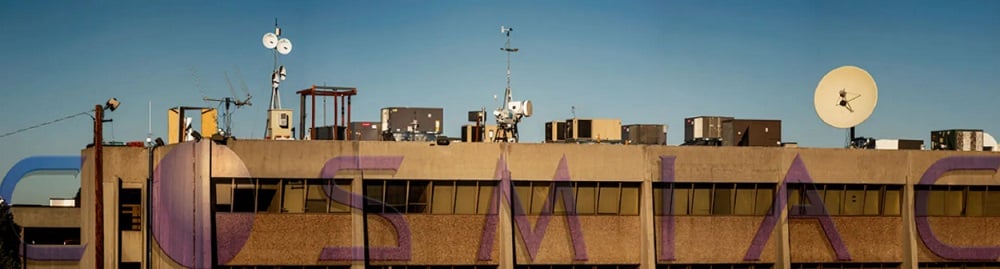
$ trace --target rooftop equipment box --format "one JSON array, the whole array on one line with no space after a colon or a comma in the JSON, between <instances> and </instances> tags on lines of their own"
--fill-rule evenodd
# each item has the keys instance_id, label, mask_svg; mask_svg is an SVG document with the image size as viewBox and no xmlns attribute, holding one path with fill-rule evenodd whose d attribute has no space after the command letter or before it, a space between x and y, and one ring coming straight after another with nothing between
<instances>
[{"instance_id":1,"label":"rooftop equipment box","mask_svg":"<svg viewBox=\"0 0 1000 269\"><path fill-rule=\"evenodd\" d=\"M923 150L924 140L900 139L876 139L873 143L869 143L869 148L887 150Z\"/></svg>"},{"instance_id":2,"label":"rooftop equipment box","mask_svg":"<svg viewBox=\"0 0 1000 269\"><path fill-rule=\"evenodd\" d=\"M621 136L623 143L629 144L650 145L666 145L667 130L667 126L662 124L633 124L631 125L626 125L622 127Z\"/></svg>"},{"instance_id":3,"label":"rooftop equipment box","mask_svg":"<svg viewBox=\"0 0 1000 269\"><path fill-rule=\"evenodd\" d=\"M733 117L707 116L701 116L697 117L685 118L685 142L694 141L700 139L719 139L723 138L723 134L722 125L724 121L733 120Z\"/></svg>"},{"instance_id":4,"label":"rooftop equipment box","mask_svg":"<svg viewBox=\"0 0 1000 269\"><path fill-rule=\"evenodd\" d=\"M567 123L563 121L554 121L550 122L545 122L545 141L543 141L547 143L554 142L561 142L566 141Z\"/></svg>"},{"instance_id":5,"label":"rooftop equipment box","mask_svg":"<svg viewBox=\"0 0 1000 269\"><path fill-rule=\"evenodd\" d=\"M378 141L382 140L381 130L379 122L351 122L350 134L351 140L374 141Z\"/></svg>"},{"instance_id":6,"label":"rooftop equipment box","mask_svg":"<svg viewBox=\"0 0 1000 269\"><path fill-rule=\"evenodd\" d=\"M315 132L315 140L334 140L334 134L336 131L337 137L336 135L337 140L344 140L345 136L346 128L345 126L334 126L325 126L317 127L313 129L310 129L310 132Z\"/></svg>"},{"instance_id":7,"label":"rooftop equipment box","mask_svg":"<svg viewBox=\"0 0 1000 269\"><path fill-rule=\"evenodd\" d=\"M404 133L439 134L443 133L443 108L422 108L400 107L390 107L381 109L381 127L383 132L390 133Z\"/></svg>"},{"instance_id":8,"label":"rooftop equipment box","mask_svg":"<svg viewBox=\"0 0 1000 269\"><path fill-rule=\"evenodd\" d=\"M723 137L722 142L722 146L758 146L779 147L781 139L781 120L755 120L733 119L729 119L722 122Z\"/></svg>"},{"instance_id":9,"label":"rooftop equipment box","mask_svg":"<svg viewBox=\"0 0 1000 269\"><path fill-rule=\"evenodd\" d=\"M954 129L950 130L944 130L932 131L931 134L932 150L946 150L969 151L982 151L984 144L984 136L982 130L963 130Z\"/></svg>"},{"instance_id":10,"label":"rooftop equipment box","mask_svg":"<svg viewBox=\"0 0 1000 269\"><path fill-rule=\"evenodd\" d=\"M607 142L621 141L621 119L581 119L575 118L566 120L566 125L567 135L566 140L575 142L588 141L609 141Z\"/></svg>"},{"instance_id":11,"label":"rooftop equipment box","mask_svg":"<svg viewBox=\"0 0 1000 269\"><path fill-rule=\"evenodd\" d=\"M461 126L462 131L461 142L481 142L492 143L497 133L497 129L496 125L477 126L469 124ZM484 130L486 132L481 132L480 130Z\"/></svg>"}]
</instances>

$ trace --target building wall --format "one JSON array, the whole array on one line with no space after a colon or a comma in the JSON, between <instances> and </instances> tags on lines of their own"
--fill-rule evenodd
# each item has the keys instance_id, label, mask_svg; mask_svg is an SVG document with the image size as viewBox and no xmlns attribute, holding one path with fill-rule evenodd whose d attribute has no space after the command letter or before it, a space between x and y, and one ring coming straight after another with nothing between
<instances>
[{"instance_id":1,"label":"building wall","mask_svg":"<svg viewBox=\"0 0 1000 269\"><path fill-rule=\"evenodd\" d=\"M398 217L367 216L371 246L396 247L402 235L409 240L408 255L372 262L385 265L495 265L510 269L512 259L519 264L627 264L650 268L658 264L727 263L772 263L780 269L798 263L872 262L900 264L906 268L925 261L950 261L927 248L914 223L914 189L931 165L954 156L996 160L1000 154L980 152L892 151L796 148L698 147L548 144L488 144L466 143L439 146L418 142L266 141L230 141L229 146L185 143L156 150L158 168L170 152L187 147L189 165L183 178L159 177L156 185L193 180L192 205L197 218L195 230L216 233L207 247L185 238L157 238L157 244L177 239L194 249L216 249L217 255L232 255L225 265L360 265L359 261L319 259L324 247L363 246L363 218L360 210L338 214L278 213L246 213L239 217L211 211L208 182L213 178L319 178L326 168L397 164L396 169L341 170L332 176L352 180L352 193L361 194L363 182L374 180L499 180L507 169L513 181L567 180L574 182L638 182L642 186L639 215L609 215L549 216L547 229L523 234L508 215L509 205L503 202L497 215L456 215L404 214ZM787 207L776 209L774 226L765 226L770 216L661 216L652 211L653 184L662 184L666 170L680 183L757 183L782 185L786 180L806 180L821 184L903 185L902 213L891 216L821 216L788 218ZM1000 224L996 217L927 217L937 238L954 246L1000 247L1000 237L993 233ZM117 207L112 205L118 180L142 185L146 177L146 152L140 149L105 148L105 218L115 222ZM946 173L934 184L996 186L1000 179L994 170ZM83 242L92 242L93 218L91 171L87 157L82 175L83 197L82 215ZM830 220L850 258L842 259L824 230L823 220ZM170 267L179 266L176 255L156 247L153 263ZM663 257L665 227L673 230L673 257ZM762 232L759 260L745 257ZM393 226L392 218L402 219L409 229L406 235ZM491 246L483 237L490 226L496 231ZM533 230L544 216L527 216ZM92 261L93 251L89 245L81 265ZM532 255L525 237L538 246ZM117 239L105 233L106 245ZM774 205L785 203L777 193ZM486 249L487 258L481 258L480 249ZM672 167L665 166L666 159L674 162ZM581 224L578 230L572 226L576 220ZM154 209L160 215L170 211ZM378 157L356 159L352 156Z\"/></svg>"}]
</instances>

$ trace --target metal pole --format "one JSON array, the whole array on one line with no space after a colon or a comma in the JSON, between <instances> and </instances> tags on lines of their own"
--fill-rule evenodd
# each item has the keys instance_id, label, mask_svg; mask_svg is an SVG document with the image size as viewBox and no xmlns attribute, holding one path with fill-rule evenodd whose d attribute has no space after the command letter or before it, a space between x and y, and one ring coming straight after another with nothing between
<instances>
[{"instance_id":1,"label":"metal pole","mask_svg":"<svg viewBox=\"0 0 1000 269\"><path fill-rule=\"evenodd\" d=\"M349 94L347 97L347 116L346 121L347 121L345 134L352 134L351 125L350 127L351 119L351 97ZM358 135L359 137L360 139L360 135Z\"/></svg>"},{"instance_id":2,"label":"metal pole","mask_svg":"<svg viewBox=\"0 0 1000 269\"><path fill-rule=\"evenodd\" d=\"M332 129L332 139L337 141L338 137L337 127L339 124L339 120L337 112L338 104L339 100L335 97L334 98L334 123Z\"/></svg>"},{"instance_id":3,"label":"metal pole","mask_svg":"<svg viewBox=\"0 0 1000 269\"><path fill-rule=\"evenodd\" d=\"M313 129L314 130L315 130L316 126L316 119L315 115L316 111L315 104L316 106L316 96L314 91L312 95L311 93L311 115L310 113L311 121L311 125ZM315 131L313 131L312 131L310 137L311 135L311 139L316 139Z\"/></svg>"},{"instance_id":4,"label":"metal pole","mask_svg":"<svg viewBox=\"0 0 1000 269\"><path fill-rule=\"evenodd\" d=\"M104 214L103 209L103 157L102 153L103 149L103 132L102 128L103 122L103 109L101 105L95 105L94 135L94 145L95 167L94 175L95 185L95 268L104 269L104 254L103 221Z\"/></svg>"},{"instance_id":5,"label":"metal pole","mask_svg":"<svg viewBox=\"0 0 1000 269\"><path fill-rule=\"evenodd\" d=\"M300 113L299 139L301 140L305 138L305 124L306 116L304 113ZM300 112L303 112L305 108L305 94L300 94Z\"/></svg>"}]
</instances>

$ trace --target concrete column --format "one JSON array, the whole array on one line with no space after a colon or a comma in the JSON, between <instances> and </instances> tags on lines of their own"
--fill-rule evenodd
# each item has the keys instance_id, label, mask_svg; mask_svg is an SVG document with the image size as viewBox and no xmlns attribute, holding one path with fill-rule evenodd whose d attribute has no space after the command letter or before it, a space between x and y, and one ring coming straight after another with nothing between
<instances>
[{"instance_id":1,"label":"concrete column","mask_svg":"<svg viewBox=\"0 0 1000 269\"><path fill-rule=\"evenodd\" d=\"M640 269L655 269L656 263L655 224L654 226L655 214L653 210L652 173L649 178L644 179L641 185L640 204L640 219L641 223L640 227L643 233L641 245L640 264Z\"/></svg>"}]
</instances>

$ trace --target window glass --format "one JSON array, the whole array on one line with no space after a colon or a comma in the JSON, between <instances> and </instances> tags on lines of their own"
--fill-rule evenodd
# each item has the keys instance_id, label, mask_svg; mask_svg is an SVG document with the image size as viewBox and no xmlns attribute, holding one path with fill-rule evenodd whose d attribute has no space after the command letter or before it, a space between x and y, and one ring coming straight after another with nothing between
<instances>
[{"instance_id":1,"label":"window glass","mask_svg":"<svg viewBox=\"0 0 1000 269\"><path fill-rule=\"evenodd\" d=\"M944 198L944 216L961 216L964 207L963 204L965 199L964 196L964 187L958 186L952 186L950 190L945 191Z\"/></svg>"},{"instance_id":2,"label":"window glass","mask_svg":"<svg viewBox=\"0 0 1000 269\"><path fill-rule=\"evenodd\" d=\"M920 190L927 192L928 199L928 203L927 207L928 211L928 216L941 216L945 214L944 209L945 195L946 191L937 189L932 189L928 190Z\"/></svg>"},{"instance_id":3,"label":"window glass","mask_svg":"<svg viewBox=\"0 0 1000 269\"><path fill-rule=\"evenodd\" d=\"M620 201L620 191L618 183L606 182L602 182L598 184L599 186L598 209L598 214L617 214Z\"/></svg>"},{"instance_id":4,"label":"window glass","mask_svg":"<svg viewBox=\"0 0 1000 269\"><path fill-rule=\"evenodd\" d=\"M897 216L900 215L900 210L901 190L900 186L886 186L886 191L884 195L883 204L883 215Z\"/></svg>"},{"instance_id":5,"label":"window glass","mask_svg":"<svg viewBox=\"0 0 1000 269\"><path fill-rule=\"evenodd\" d=\"M305 190L305 185L303 180L283 180L282 212L293 213L300 213L304 212Z\"/></svg>"},{"instance_id":6,"label":"window glass","mask_svg":"<svg viewBox=\"0 0 1000 269\"><path fill-rule=\"evenodd\" d=\"M537 215L541 213L544 208L545 204L551 203L549 193L551 182L533 182L532 187L532 194L531 203L530 214Z\"/></svg>"},{"instance_id":7,"label":"window glass","mask_svg":"<svg viewBox=\"0 0 1000 269\"><path fill-rule=\"evenodd\" d=\"M280 213L279 184L280 180L265 179L261 179L257 181L259 187L257 191L257 212Z\"/></svg>"},{"instance_id":8,"label":"window glass","mask_svg":"<svg viewBox=\"0 0 1000 269\"><path fill-rule=\"evenodd\" d=\"M554 205L552 210L553 214L562 215L567 215L566 200L574 201L575 197L574 196L575 190L573 186L570 182L554 182L555 190L553 199L554 201Z\"/></svg>"},{"instance_id":9,"label":"window glass","mask_svg":"<svg viewBox=\"0 0 1000 269\"><path fill-rule=\"evenodd\" d=\"M842 215L861 215L864 213L865 197L865 185L851 184L853 185L846 185L846 190L844 194L843 210Z\"/></svg>"},{"instance_id":10,"label":"window glass","mask_svg":"<svg viewBox=\"0 0 1000 269\"><path fill-rule=\"evenodd\" d=\"M407 193L407 181L386 181L385 194L384 200L386 208L384 212L397 212L404 213L406 209ZM389 210L390 207L396 210L395 211Z\"/></svg>"},{"instance_id":11,"label":"window glass","mask_svg":"<svg viewBox=\"0 0 1000 269\"><path fill-rule=\"evenodd\" d=\"M429 208L427 206L430 194L428 189L429 181L409 181L408 199L406 213L428 213Z\"/></svg>"},{"instance_id":12,"label":"window glass","mask_svg":"<svg viewBox=\"0 0 1000 269\"><path fill-rule=\"evenodd\" d=\"M235 188L233 190L232 207L234 212L255 212L256 196L257 191L256 188L255 180L251 179L234 179Z\"/></svg>"},{"instance_id":13,"label":"window glass","mask_svg":"<svg viewBox=\"0 0 1000 269\"><path fill-rule=\"evenodd\" d=\"M640 183L622 183L621 199L620 212L621 215L638 215L639 213Z\"/></svg>"},{"instance_id":14,"label":"window glass","mask_svg":"<svg viewBox=\"0 0 1000 269\"><path fill-rule=\"evenodd\" d=\"M653 205L652 203L653 211L654 215L666 215L666 213L662 211L664 207L662 203L663 201L663 194L665 190L669 192L669 189L665 189L661 186L656 186L652 189L653 201Z\"/></svg>"},{"instance_id":15,"label":"window glass","mask_svg":"<svg viewBox=\"0 0 1000 269\"><path fill-rule=\"evenodd\" d=\"M433 200L431 204L433 214L452 214L453 212L454 191L453 182L435 182L433 185Z\"/></svg>"},{"instance_id":16,"label":"window glass","mask_svg":"<svg viewBox=\"0 0 1000 269\"><path fill-rule=\"evenodd\" d=\"M731 215L733 212L733 200L734 184L716 184L715 189L712 215Z\"/></svg>"},{"instance_id":17,"label":"window glass","mask_svg":"<svg viewBox=\"0 0 1000 269\"><path fill-rule=\"evenodd\" d=\"M692 194L692 198L691 215L711 215L711 201L712 203L711 195L712 193L711 184L695 184Z\"/></svg>"},{"instance_id":18,"label":"window glass","mask_svg":"<svg viewBox=\"0 0 1000 269\"><path fill-rule=\"evenodd\" d=\"M984 216L1000 216L1000 188L994 187L988 187L985 199Z\"/></svg>"},{"instance_id":19,"label":"window glass","mask_svg":"<svg viewBox=\"0 0 1000 269\"><path fill-rule=\"evenodd\" d=\"M578 182L577 185L577 193L576 198L577 214L592 214L596 213L596 204L597 186L596 182Z\"/></svg>"},{"instance_id":20,"label":"window glass","mask_svg":"<svg viewBox=\"0 0 1000 269\"><path fill-rule=\"evenodd\" d=\"M488 214L490 211L491 202L495 191L496 191L496 181L486 181L484 182L480 182L479 185L478 205L477 212L479 214ZM499 206L498 204L493 206Z\"/></svg>"},{"instance_id":21,"label":"window glass","mask_svg":"<svg viewBox=\"0 0 1000 269\"><path fill-rule=\"evenodd\" d=\"M215 208L216 212L232 212L232 202L233 182L231 179L227 179L223 181L215 181L214 185L215 189Z\"/></svg>"},{"instance_id":22,"label":"window glass","mask_svg":"<svg viewBox=\"0 0 1000 269\"><path fill-rule=\"evenodd\" d=\"M518 181L514 183L515 196L520 204L519 206L515 205L517 209L516 214L524 214L529 211L530 211L531 207L532 194L531 191L531 182L527 181Z\"/></svg>"},{"instance_id":23,"label":"window glass","mask_svg":"<svg viewBox=\"0 0 1000 269\"><path fill-rule=\"evenodd\" d=\"M981 186L973 186L969 188L969 190L966 199L966 211L965 209L966 216L983 216L983 207L986 189L985 187Z\"/></svg>"},{"instance_id":24,"label":"window glass","mask_svg":"<svg viewBox=\"0 0 1000 269\"><path fill-rule=\"evenodd\" d=\"M734 215L754 215L755 195L755 188L754 184L737 184L736 189L735 198L735 202Z\"/></svg>"},{"instance_id":25,"label":"window glass","mask_svg":"<svg viewBox=\"0 0 1000 269\"><path fill-rule=\"evenodd\" d=\"M865 191L864 204L863 215L878 215L880 214L879 210L882 199L880 194L882 190L882 188L878 186L869 186Z\"/></svg>"},{"instance_id":26,"label":"window glass","mask_svg":"<svg viewBox=\"0 0 1000 269\"><path fill-rule=\"evenodd\" d=\"M827 213L831 215L841 215L841 206L843 201L844 191L844 185L827 185L824 193L823 200L827 210Z\"/></svg>"},{"instance_id":27,"label":"window glass","mask_svg":"<svg viewBox=\"0 0 1000 269\"><path fill-rule=\"evenodd\" d=\"M774 195L774 189L773 185L768 186L765 188L758 185L756 196L755 215L767 215L770 211L773 203Z\"/></svg>"},{"instance_id":28,"label":"window glass","mask_svg":"<svg viewBox=\"0 0 1000 269\"><path fill-rule=\"evenodd\" d=\"M328 201L327 196L324 192L324 187L332 183L332 180L315 180L311 181L307 181L305 212L312 213L326 213L328 208Z\"/></svg>"},{"instance_id":29,"label":"window glass","mask_svg":"<svg viewBox=\"0 0 1000 269\"><path fill-rule=\"evenodd\" d=\"M475 181L459 181L456 183L455 214L475 214L476 210L477 202L476 198L478 189Z\"/></svg>"},{"instance_id":30,"label":"window glass","mask_svg":"<svg viewBox=\"0 0 1000 269\"><path fill-rule=\"evenodd\" d=\"M351 208L349 204L342 203L331 198L330 201L330 208L329 212L343 213L347 213L351 212ZM352 188L351 179L339 179L332 182L336 185L331 187L331 193L333 188L338 188L343 191L348 192L352 192ZM381 191L378 192L381 193Z\"/></svg>"},{"instance_id":31,"label":"window glass","mask_svg":"<svg viewBox=\"0 0 1000 269\"><path fill-rule=\"evenodd\" d=\"M366 188L365 192L369 199L366 199L366 211L379 213L383 212L383 202L384 191L383 193L384 185L385 181L374 181L370 182L365 182Z\"/></svg>"},{"instance_id":32,"label":"window glass","mask_svg":"<svg viewBox=\"0 0 1000 269\"><path fill-rule=\"evenodd\" d=\"M675 184L673 189L672 200L673 215L687 215L691 214L690 207L689 207L692 190L691 191L692 185L688 184Z\"/></svg>"}]
</instances>

